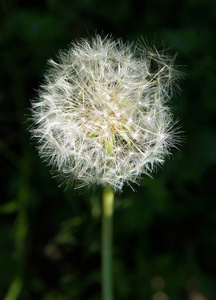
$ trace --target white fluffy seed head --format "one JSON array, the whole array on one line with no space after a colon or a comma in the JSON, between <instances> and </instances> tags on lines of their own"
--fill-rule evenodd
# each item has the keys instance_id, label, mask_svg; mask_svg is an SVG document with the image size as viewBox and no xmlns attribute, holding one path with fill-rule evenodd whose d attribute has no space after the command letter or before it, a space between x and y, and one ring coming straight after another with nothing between
<instances>
[{"instance_id":1,"label":"white fluffy seed head","mask_svg":"<svg viewBox=\"0 0 216 300\"><path fill-rule=\"evenodd\" d=\"M38 98L32 102L32 110L33 126L31 130L33 138L37 138L39 154L44 159L69 182L75 179L79 187L91 184L110 185L116 190L120 191L125 183L136 182L140 175L144 173L149 175L157 164L163 164L165 156L170 153L170 149L175 143L173 125L173 118L167 103L171 95L173 83L178 76L178 72L174 68L173 59L154 49L140 45L124 44L121 39L115 40L107 37L103 39L98 35L90 39L82 39L71 44L68 51L60 53L58 62L49 59L49 69L45 76L45 80L40 89Z\"/></svg>"}]
</instances>

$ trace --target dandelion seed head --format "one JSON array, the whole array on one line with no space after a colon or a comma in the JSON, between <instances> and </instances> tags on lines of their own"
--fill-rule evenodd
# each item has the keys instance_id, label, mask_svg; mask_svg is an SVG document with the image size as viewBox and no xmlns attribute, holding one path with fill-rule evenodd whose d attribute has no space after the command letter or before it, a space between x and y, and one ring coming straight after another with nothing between
<instances>
[{"instance_id":1,"label":"dandelion seed head","mask_svg":"<svg viewBox=\"0 0 216 300\"><path fill-rule=\"evenodd\" d=\"M32 101L32 116L34 125L31 130L32 136L38 140L38 150L41 157L70 182L74 180L82 187L86 185L97 184L104 186L109 184L116 190L121 191L124 184L136 183L142 174L150 175L156 165L163 164L165 157L170 154L170 149L175 143L175 138L173 126L173 117L167 104L172 94L173 84L178 77L178 73L174 68L174 60L168 56L153 49L138 45L124 44L121 39L115 40L107 37L103 39L98 35L90 39L82 39L73 43L67 51L60 53L58 62L49 59L49 68L45 76L44 82L39 91L38 98Z\"/></svg>"}]
</instances>

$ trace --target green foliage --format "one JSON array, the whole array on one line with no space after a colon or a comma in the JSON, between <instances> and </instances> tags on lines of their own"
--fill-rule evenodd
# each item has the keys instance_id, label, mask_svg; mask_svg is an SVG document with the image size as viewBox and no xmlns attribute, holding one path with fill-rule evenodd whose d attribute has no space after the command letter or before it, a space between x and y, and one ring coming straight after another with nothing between
<instances>
[{"instance_id":1,"label":"green foliage","mask_svg":"<svg viewBox=\"0 0 216 300\"><path fill-rule=\"evenodd\" d=\"M0 114L1 128L0 148L1 156L0 249L0 299L10 300L21 299L63 300L76 299L101 300L100 288L101 206L101 190L79 192L72 189L65 192L51 176L48 169L39 159L27 131L30 99L35 97L48 58L54 58L58 49L65 48L72 39L97 32L110 33L125 40L135 40L143 36L149 43L153 41L157 44L161 41L174 52L178 52L177 60L186 73L184 82L180 84L183 93L176 93L174 103L176 110L175 114L183 125L185 139L180 152L175 152L173 158L166 162L163 168L158 170L153 179L144 177L140 186L133 187L138 191L134 192L126 187L122 194L116 196L114 223L114 284L116 299L190 300L201 299L215 300L216 265L215 261L216 243L216 218L215 185L216 149L215 128L216 96L215 73L216 66L215 51L215 22L216 2L208 0L178 1L165 0L139 1L58 0L36 1L11 1L1 0L0 20L1 31L0 44L1 66Z\"/></svg>"}]
</instances>

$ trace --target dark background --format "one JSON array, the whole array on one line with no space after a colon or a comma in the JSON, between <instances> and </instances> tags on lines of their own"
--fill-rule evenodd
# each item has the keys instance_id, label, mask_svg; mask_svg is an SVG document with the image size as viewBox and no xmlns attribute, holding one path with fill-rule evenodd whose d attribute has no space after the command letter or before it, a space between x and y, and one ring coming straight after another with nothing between
<instances>
[{"instance_id":1,"label":"dark background","mask_svg":"<svg viewBox=\"0 0 216 300\"><path fill-rule=\"evenodd\" d=\"M45 69L47 59L54 58L59 49L64 49L75 38L98 33L108 34L112 33L114 37L122 37L124 41L134 41L143 36L149 43L164 44L178 54L177 62L184 66L185 77L181 84L182 92L175 95L173 102L176 117L180 118L186 140L180 148L151 179L144 177L136 193L126 186L122 194L116 196L115 205L114 236L114 277L115 299L190 300L216 300L216 205L215 192L216 178L215 174L216 162L215 116L216 112L216 60L215 34L216 22L216 1L204 0L175 1L167 0L136 1L138 0L78 0L14 1L2 0L0 11L0 134L0 169L1 179L0 193L1 199L0 214L0 299L11 300L19 299L60 300L100 300L100 230L101 226L100 213L101 189L78 192L71 189L64 192L51 177L49 168L41 161L27 131L30 100L35 97Z\"/></svg>"}]
</instances>

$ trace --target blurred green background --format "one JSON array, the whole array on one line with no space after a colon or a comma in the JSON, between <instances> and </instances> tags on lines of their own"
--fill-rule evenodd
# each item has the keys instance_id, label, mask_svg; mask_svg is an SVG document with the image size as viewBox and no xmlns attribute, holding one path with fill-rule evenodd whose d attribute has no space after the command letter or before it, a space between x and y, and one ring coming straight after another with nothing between
<instances>
[{"instance_id":1,"label":"blurred green background","mask_svg":"<svg viewBox=\"0 0 216 300\"><path fill-rule=\"evenodd\" d=\"M164 44L178 54L177 63L184 66L185 78L181 83L182 92L175 95L173 102L176 117L180 118L184 130L185 140L180 151L175 151L173 156L158 170L153 179L144 177L140 186L136 187L137 193L125 186L122 194L116 196L115 205L114 234L114 277L115 299L190 300L216 300L216 201L215 197L216 143L215 130L216 116L216 46L215 34L216 24L216 1L204 0L175 1L167 0L110 0L47 0L15 1L1 0L0 15L0 115L1 126L0 153L1 178L0 231L0 299L9 300L97 300L101 299L100 288L100 273L101 189L80 192L71 189L64 192L51 177L49 168L41 161L27 131L30 100L36 96L39 85L42 81L47 59L54 58L59 49L64 49L75 38L98 33L108 34L112 33L114 37L122 37L124 41L134 41L142 36L151 43Z\"/></svg>"}]
</instances>

